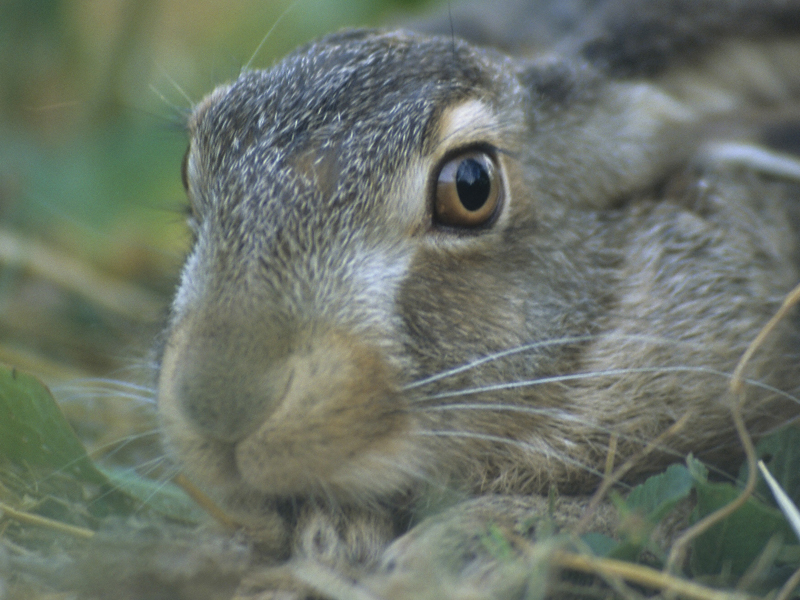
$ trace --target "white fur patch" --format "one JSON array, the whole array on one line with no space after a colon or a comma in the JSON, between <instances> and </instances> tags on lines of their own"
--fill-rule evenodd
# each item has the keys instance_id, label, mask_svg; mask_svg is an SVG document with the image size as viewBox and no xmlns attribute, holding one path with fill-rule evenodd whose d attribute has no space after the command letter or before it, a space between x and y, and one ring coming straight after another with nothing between
<instances>
[{"instance_id":1,"label":"white fur patch","mask_svg":"<svg viewBox=\"0 0 800 600\"><path fill-rule=\"evenodd\" d=\"M499 124L493 110L483 102L476 99L469 99L462 103L454 106L444 112L439 122L439 144L448 148L477 141L483 141L492 142L493 132L498 132Z\"/></svg>"}]
</instances>

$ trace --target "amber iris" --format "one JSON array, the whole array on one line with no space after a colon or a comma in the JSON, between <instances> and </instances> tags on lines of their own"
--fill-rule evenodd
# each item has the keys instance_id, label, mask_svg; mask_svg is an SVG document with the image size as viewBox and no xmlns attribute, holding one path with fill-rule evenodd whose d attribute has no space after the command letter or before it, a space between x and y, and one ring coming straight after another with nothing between
<instances>
[{"instance_id":1,"label":"amber iris","mask_svg":"<svg viewBox=\"0 0 800 600\"><path fill-rule=\"evenodd\" d=\"M487 223L495 215L500 201L502 185L493 159L485 152L477 151L470 151L447 160L439 171L434 206L434 218L436 223L448 226L468 228L478 227Z\"/></svg>"}]
</instances>

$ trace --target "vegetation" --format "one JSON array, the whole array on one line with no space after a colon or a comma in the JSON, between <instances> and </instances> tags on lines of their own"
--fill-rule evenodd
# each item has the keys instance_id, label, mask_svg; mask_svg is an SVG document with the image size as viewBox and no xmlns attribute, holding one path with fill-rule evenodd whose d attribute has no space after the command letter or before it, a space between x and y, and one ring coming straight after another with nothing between
<instances>
[{"instance_id":1,"label":"vegetation","mask_svg":"<svg viewBox=\"0 0 800 600\"><path fill-rule=\"evenodd\" d=\"M146 353L159 328L186 245L179 167L185 144L182 123L190 106L217 83L235 76L243 65L265 66L301 42L344 25L377 24L396 12L419 8L419 2L349 0L280 2L191 0L6 0L0 4L0 361L14 367L0 368L0 598L49 598L59 586L102 597L120 597L110 584L144 590L136 574L154 572L149 560L160 560L147 528L163 530L158 543L183 561L163 568L206 583L204 596L174 580L156 582L172 597L229 597L249 561L248 550L234 539L227 545L197 525L209 521L204 508L168 479L174 474L161 466ZM614 536L593 532L520 543L503 531L486 531L486 543L531 598L542 592L551 566L595 577L566 583L572 593L637 597L654 593L691 598L742 598L759 593L787 599L800 578L800 543L763 482L750 494L747 465L736 482L716 481L690 456L626 494L609 490L622 524ZM800 498L800 432L792 427L761 441L751 458L761 457L796 504ZM690 522L698 524L673 556L663 554L653 537L689 503L694 506ZM142 536L114 535L118 522L135 523ZM103 565L130 565L130 571L103 573ZM366 597L363 589L348 588L352 597ZM723 512L734 501L742 504L734 513ZM39 379L52 386L57 402Z\"/></svg>"}]
</instances>

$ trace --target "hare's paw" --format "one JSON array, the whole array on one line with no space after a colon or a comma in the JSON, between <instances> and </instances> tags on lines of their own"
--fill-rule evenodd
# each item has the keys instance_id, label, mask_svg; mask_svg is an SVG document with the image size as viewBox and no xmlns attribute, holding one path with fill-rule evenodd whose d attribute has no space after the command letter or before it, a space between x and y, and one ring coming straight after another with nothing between
<instances>
[{"instance_id":1,"label":"hare's paw","mask_svg":"<svg viewBox=\"0 0 800 600\"><path fill-rule=\"evenodd\" d=\"M358 570L374 565L391 539L395 536L392 517L389 513L379 510L349 510L345 509L331 510L310 504L300 511L294 536L292 556L300 560L307 560L321 564L341 572L355 574L354 570Z\"/></svg>"},{"instance_id":2,"label":"hare's paw","mask_svg":"<svg viewBox=\"0 0 800 600\"><path fill-rule=\"evenodd\" d=\"M236 600L301 600L315 598L353 597L357 588L355 581L376 564L383 551L395 535L391 514L376 508L371 510L324 506L309 502L297 509L291 539L291 560L276 565L274 558L267 550L264 563L247 574L237 591Z\"/></svg>"},{"instance_id":3,"label":"hare's paw","mask_svg":"<svg viewBox=\"0 0 800 600\"><path fill-rule=\"evenodd\" d=\"M552 535L579 519L587 499L559 500L555 506L544 496L485 496L458 505L438 515L426 519L387 548L377 569L363 584L378 596L396 598L412 597L449 598L474 597L521 598L540 585L542 593L548 584L550 567L549 558L555 546L565 543L566 537Z\"/></svg>"}]
</instances>

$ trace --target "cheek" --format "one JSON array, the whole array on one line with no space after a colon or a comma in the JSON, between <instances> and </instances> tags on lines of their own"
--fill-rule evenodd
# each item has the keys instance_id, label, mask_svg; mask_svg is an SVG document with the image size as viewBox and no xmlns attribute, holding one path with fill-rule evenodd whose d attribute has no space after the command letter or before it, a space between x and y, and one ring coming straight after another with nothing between
<instances>
[{"instance_id":1,"label":"cheek","mask_svg":"<svg viewBox=\"0 0 800 600\"><path fill-rule=\"evenodd\" d=\"M435 251L425 251L411 268L411 274L399 293L399 301L409 335L414 338L414 349L425 354L419 365L424 369L451 367L494 351L511 348L524 342L526 329L525 304L517 298L518 292L506 278L503 265L476 255L449 256Z\"/></svg>"}]
</instances>

